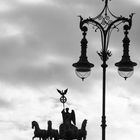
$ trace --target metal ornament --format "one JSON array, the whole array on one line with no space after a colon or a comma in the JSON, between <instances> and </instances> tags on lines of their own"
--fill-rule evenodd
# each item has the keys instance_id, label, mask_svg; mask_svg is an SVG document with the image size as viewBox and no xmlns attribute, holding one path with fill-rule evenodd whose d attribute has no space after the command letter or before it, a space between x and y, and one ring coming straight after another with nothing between
<instances>
[{"instance_id":1,"label":"metal ornament","mask_svg":"<svg viewBox=\"0 0 140 140\"><path fill-rule=\"evenodd\" d=\"M65 110L65 103L67 102L67 98L65 96L68 90L68 87L67 89L63 91L64 90L61 90L57 89L57 90L62 96L60 98L60 102L63 103L63 107Z\"/></svg>"},{"instance_id":2,"label":"metal ornament","mask_svg":"<svg viewBox=\"0 0 140 140\"><path fill-rule=\"evenodd\" d=\"M65 102L66 104L67 98L65 96L61 96L60 98L60 102L64 104Z\"/></svg>"}]
</instances>

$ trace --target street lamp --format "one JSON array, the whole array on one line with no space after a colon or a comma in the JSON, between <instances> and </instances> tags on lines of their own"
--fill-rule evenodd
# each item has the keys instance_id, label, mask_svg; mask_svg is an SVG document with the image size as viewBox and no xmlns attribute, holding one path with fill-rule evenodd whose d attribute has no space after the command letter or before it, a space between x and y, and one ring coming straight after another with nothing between
<instances>
[{"instance_id":1,"label":"street lamp","mask_svg":"<svg viewBox=\"0 0 140 140\"><path fill-rule=\"evenodd\" d=\"M129 27L130 26L126 25L124 27L125 33L124 31L125 36L123 40L123 48L124 46L123 55L121 61L117 63L115 63L115 67L116 66L118 67L118 71L119 75L126 79L131 76L132 76L132 75L134 71L134 66L138 65L136 63L131 61L130 59L129 52L129 43L130 41L127 35L128 35L128 31Z\"/></svg>"},{"instance_id":2,"label":"street lamp","mask_svg":"<svg viewBox=\"0 0 140 140\"><path fill-rule=\"evenodd\" d=\"M120 76L122 76L125 80L133 74L134 68L137 64L136 63L131 61L129 54L129 47L130 41L128 37L129 30L131 29L132 23L132 18L134 14L133 12L130 16L129 14L129 18L126 18L122 16L117 16L113 14L110 10L108 6L108 0L101 0L105 2L105 5L103 9L99 15L93 18L90 17L84 20L82 16L78 16L80 17L80 28L82 32L83 37L81 41L81 55L79 61L73 64L73 67L75 67L75 71L77 76L81 78L83 80L89 76L91 71L91 68L95 66L94 65L88 61L86 52L87 48L87 44L88 42L86 38L87 33L88 29L87 25L92 25L92 26L95 31L95 32L99 30L101 34L101 39L102 47L100 52L98 52L98 54L102 61L103 62L101 66L103 69L103 95L102 114L102 125L101 123L102 131L102 140L105 140L105 129L107 125L106 124L105 105L106 85L106 69L108 65L106 63L110 56L112 55L108 48L110 37L113 30L115 29L119 31L119 30L118 26L121 24L125 24L123 27L124 32L123 47L123 55L121 61L114 64L118 67L118 72Z\"/></svg>"}]
</instances>

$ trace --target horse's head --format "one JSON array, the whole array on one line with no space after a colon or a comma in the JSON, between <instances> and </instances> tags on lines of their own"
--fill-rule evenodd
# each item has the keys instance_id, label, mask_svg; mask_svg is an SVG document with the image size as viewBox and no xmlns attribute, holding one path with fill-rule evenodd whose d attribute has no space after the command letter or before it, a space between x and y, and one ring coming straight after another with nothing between
<instances>
[{"instance_id":1,"label":"horse's head","mask_svg":"<svg viewBox=\"0 0 140 140\"><path fill-rule=\"evenodd\" d=\"M48 130L52 129L52 121L50 119L48 122Z\"/></svg>"},{"instance_id":2,"label":"horse's head","mask_svg":"<svg viewBox=\"0 0 140 140\"><path fill-rule=\"evenodd\" d=\"M85 127L87 123L87 119L86 118L83 122L83 124Z\"/></svg>"},{"instance_id":3,"label":"horse's head","mask_svg":"<svg viewBox=\"0 0 140 140\"><path fill-rule=\"evenodd\" d=\"M84 122L85 125L87 123L87 119L86 119L82 122Z\"/></svg>"},{"instance_id":4,"label":"horse's head","mask_svg":"<svg viewBox=\"0 0 140 140\"><path fill-rule=\"evenodd\" d=\"M32 129L37 126L38 126L38 123L36 121L32 121Z\"/></svg>"},{"instance_id":5,"label":"horse's head","mask_svg":"<svg viewBox=\"0 0 140 140\"><path fill-rule=\"evenodd\" d=\"M81 129L85 129L86 128L87 120L85 118L82 123Z\"/></svg>"}]
</instances>

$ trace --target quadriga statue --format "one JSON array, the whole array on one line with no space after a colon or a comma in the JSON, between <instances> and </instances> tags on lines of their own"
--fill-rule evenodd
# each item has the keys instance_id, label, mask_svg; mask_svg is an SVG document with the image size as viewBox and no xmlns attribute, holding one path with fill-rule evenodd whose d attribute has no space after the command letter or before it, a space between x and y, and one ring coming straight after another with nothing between
<instances>
[{"instance_id":1,"label":"quadriga statue","mask_svg":"<svg viewBox=\"0 0 140 140\"><path fill-rule=\"evenodd\" d=\"M75 139L82 140L83 137L83 140L87 139L86 138L87 133L86 128L86 126L87 120L84 120L82 124L81 129L78 129L76 126L76 122L75 113L73 109L70 114L69 112L69 108L65 108L67 109L63 109L61 113L62 113L63 123L60 125L59 130L59 138L62 139L66 139L70 140Z\"/></svg>"},{"instance_id":2,"label":"quadriga statue","mask_svg":"<svg viewBox=\"0 0 140 140\"><path fill-rule=\"evenodd\" d=\"M62 113L62 117L63 121L61 125L60 123L59 130L55 129L52 128L52 123L49 119L48 124L47 130L44 130L40 129L38 123L35 121L32 122L32 128L34 128L35 129L33 138L31 139L34 140L34 138L39 138L39 140L74 140L72 139L81 140L86 140L87 130L86 132L86 128L87 120L86 119L82 122L81 129L78 129L76 125L76 119L74 110L73 109L70 113L68 108L65 109L65 104L67 100L67 98L65 96L66 92L67 94L68 89L64 90L58 90L57 88L57 91L61 94L61 98L60 99L61 103L63 103L63 109L61 113Z\"/></svg>"}]
</instances>

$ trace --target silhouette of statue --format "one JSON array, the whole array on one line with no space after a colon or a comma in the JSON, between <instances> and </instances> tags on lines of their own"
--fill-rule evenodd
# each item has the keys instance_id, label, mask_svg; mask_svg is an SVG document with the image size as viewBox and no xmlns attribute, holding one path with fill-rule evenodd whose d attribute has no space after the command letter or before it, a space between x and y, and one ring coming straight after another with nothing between
<instances>
[{"instance_id":1,"label":"silhouette of statue","mask_svg":"<svg viewBox=\"0 0 140 140\"><path fill-rule=\"evenodd\" d=\"M69 139L71 140L76 138L77 137L78 129L76 126L75 113L73 109L70 114L69 109L70 108L65 108L67 109L63 109L61 113L62 113L63 122L59 127L59 129L60 137L64 139Z\"/></svg>"},{"instance_id":2,"label":"silhouette of statue","mask_svg":"<svg viewBox=\"0 0 140 140\"><path fill-rule=\"evenodd\" d=\"M66 108L66 112L64 108L61 113L62 113L63 121L64 124L67 124L72 125L71 120L75 126L76 124L75 113L73 109L70 114L69 112L69 108Z\"/></svg>"},{"instance_id":3,"label":"silhouette of statue","mask_svg":"<svg viewBox=\"0 0 140 140\"><path fill-rule=\"evenodd\" d=\"M36 121L32 121L32 127L34 130L34 137L33 135L32 140L34 140L34 138L39 138L39 140L75 140L86 140L86 137L87 133L86 129L87 119L83 120L81 127L81 129L77 129L79 128L76 125L76 121L75 112L73 109L70 113L68 108L65 109L65 106L64 106L67 100L67 98L65 96L66 92L67 94L68 89L64 90L61 90L61 91L57 89L57 90L61 95L60 102L63 103L63 110L61 111L62 115L63 122L59 125L59 130L55 129L52 128L52 121L50 120L48 121L48 125L47 130L40 129L39 125Z\"/></svg>"},{"instance_id":4,"label":"silhouette of statue","mask_svg":"<svg viewBox=\"0 0 140 140\"><path fill-rule=\"evenodd\" d=\"M86 140L87 133L86 129L87 121L86 119L84 120L83 121L81 127L81 129L78 129L78 134L77 139L80 140Z\"/></svg>"},{"instance_id":5,"label":"silhouette of statue","mask_svg":"<svg viewBox=\"0 0 140 140\"><path fill-rule=\"evenodd\" d=\"M52 126L52 121L49 120L48 123L48 131L47 129L49 138L51 140L54 138L54 140L58 140L58 138L59 134L57 129L53 129Z\"/></svg>"},{"instance_id":6,"label":"silhouette of statue","mask_svg":"<svg viewBox=\"0 0 140 140\"><path fill-rule=\"evenodd\" d=\"M43 139L41 140L47 140L49 136L48 133L48 131L43 129L44 130L40 129L39 125L36 121L32 121L32 129L35 129L34 133L34 137L33 135L32 140L34 140L34 138L39 138L39 140Z\"/></svg>"}]
</instances>

